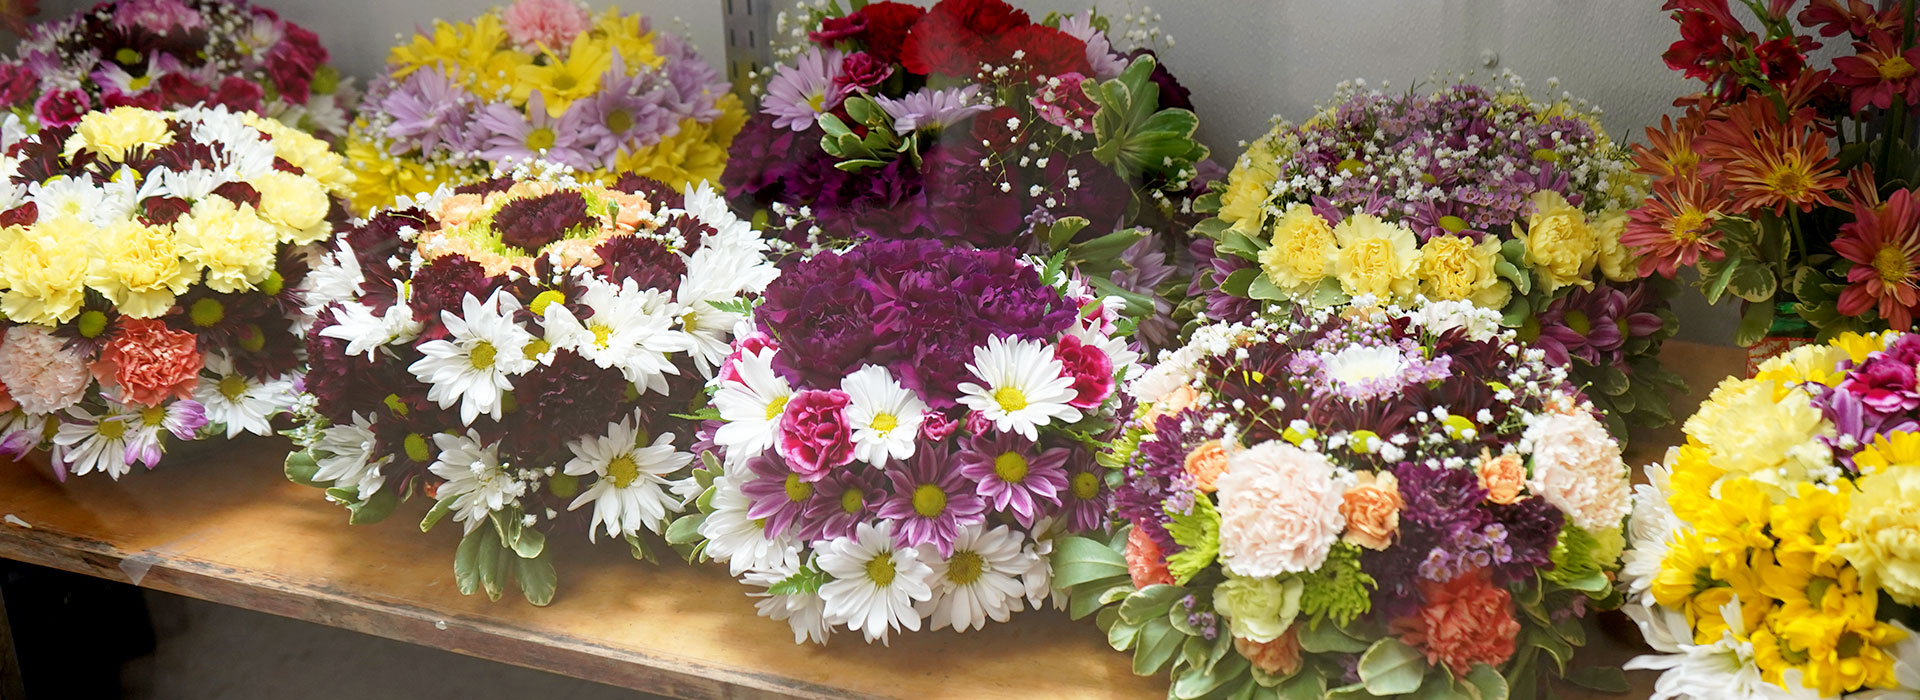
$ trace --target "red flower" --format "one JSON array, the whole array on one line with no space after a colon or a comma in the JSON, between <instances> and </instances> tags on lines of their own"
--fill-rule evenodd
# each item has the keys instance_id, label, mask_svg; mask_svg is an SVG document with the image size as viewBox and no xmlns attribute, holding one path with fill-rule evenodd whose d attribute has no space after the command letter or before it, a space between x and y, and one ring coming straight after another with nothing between
<instances>
[{"instance_id":1,"label":"red flower","mask_svg":"<svg viewBox=\"0 0 1920 700\"><path fill-rule=\"evenodd\" d=\"M1877 31L1893 32L1899 28L1898 16L1891 7L1889 12L1884 14L1876 12L1870 3L1860 0L1843 0L1813 0L1798 16L1798 22L1810 28L1817 28L1820 36L1831 37L1846 33L1858 38L1864 38Z\"/></svg>"},{"instance_id":2,"label":"red flower","mask_svg":"<svg viewBox=\"0 0 1920 700\"><path fill-rule=\"evenodd\" d=\"M1698 174L1702 161L1700 154L1693 148L1693 142L1697 136L1705 116L1698 110L1689 110L1677 124L1668 116L1663 116L1659 127L1646 128L1647 145L1633 144L1632 149L1635 168L1633 172L1646 175L1658 181L1677 179L1689 179Z\"/></svg>"},{"instance_id":3,"label":"red flower","mask_svg":"<svg viewBox=\"0 0 1920 700\"><path fill-rule=\"evenodd\" d=\"M233 111L257 111L264 96L264 90L260 85L240 77L230 75L223 79L217 93L210 99L211 103L224 106Z\"/></svg>"},{"instance_id":4,"label":"red flower","mask_svg":"<svg viewBox=\"0 0 1920 700\"><path fill-rule=\"evenodd\" d=\"M956 77L972 77L982 62L996 50L996 42L1007 33L1031 24L1027 14L1000 0L943 0L910 28L901 49L901 60L911 73L925 75L942 75Z\"/></svg>"},{"instance_id":5,"label":"red flower","mask_svg":"<svg viewBox=\"0 0 1920 700\"><path fill-rule=\"evenodd\" d=\"M1062 364L1065 376L1072 377L1077 395L1068 405L1085 410L1097 408L1113 391L1114 367L1109 357L1097 347L1084 344L1079 338L1070 335L1062 338L1057 350L1058 358Z\"/></svg>"},{"instance_id":6,"label":"red flower","mask_svg":"<svg viewBox=\"0 0 1920 700\"><path fill-rule=\"evenodd\" d=\"M927 12L923 8L902 2L885 1L869 4L856 13L864 18L865 26L863 39L868 53L886 63L892 64L900 61L901 49L909 31Z\"/></svg>"},{"instance_id":7,"label":"red flower","mask_svg":"<svg viewBox=\"0 0 1920 700\"><path fill-rule=\"evenodd\" d=\"M1798 77L1806 64L1806 58L1803 51L1814 47L1801 46L1801 41L1810 41L1801 36L1793 39L1779 38L1764 42L1754 48L1754 55L1760 61L1762 73L1770 80L1776 83L1782 83L1791 81Z\"/></svg>"},{"instance_id":8,"label":"red flower","mask_svg":"<svg viewBox=\"0 0 1920 700\"><path fill-rule=\"evenodd\" d=\"M1086 43L1057 29L1040 25L1029 25L1013 29L998 36L989 52L979 57L976 63L985 62L996 66L1009 65L1016 80L1043 80L1048 77L1071 74L1092 75L1092 69L1086 57Z\"/></svg>"},{"instance_id":9,"label":"red flower","mask_svg":"<svg viewBox=\"0 0 1920 700\"><path fill-rule=\"evenodd\" d=\"M44 93L34 104L34 115L43 127L60 127L73 125L90 110L91 102L85 92L80 90L55 90Z\"/></svg>"},{"instance_id":10,"label":"red flower","mask_svg":"<svg viewBox=\"0 0 1920 700\"><path fill-rule=\"evenodd\" d=\"M1641 207L1632 211L1620 241L1640 257L1639 272L1643 277L1657 271L1664 277L1673 277L1680 266L1691 267L1702 259L1718 260L1725 256L1717 244L1722 234L1713 227L1724 214L1719 208L1725 202L1725 194L1714 177L1689 177L1655 185L1651 195Z\"/></svg>"},{"instance_id":11,"label":"red flower","mask_svg":"<svg viewBox=\"0 0 1920 700\"><path fill-rule=\"evenodd\" d=\"M867 31L867 16L857 12L843 17L828 17L823 19L818 29L808 32L808 38L813 42L829 46L842 40L857 39Z\"/></svg>"},{"instance_id":12,"label":"red flower","mask_svg":"<svg viewBox=\"0 0 1920 700\"><path fill-rule=\"evenodd\" d=\"M1766 207L1781 215L1791 205L1808 212L1815 205L1836 206L1829 193L1845 185L1845 177L1838 172L1838 161L1832 155L1826 135L1804 110L1782 119L1773 101L1759 96L1728 108L1723 119L1707 122L1697 148L1714 163L1735 199L1731 207L1735 214Z\"/></svg>"},{"instance_id":13,"label":"red flower","mask_svg":"<svg viewBox=\"0 0 1920 700\"><path fill-rule=\"evenodd\" d=\"M168 328L162 321L155 319L124 319L113 339L103 347L98 361L90 369L102 386L121 388L125 402L149 407L157 406L169 398L191 399L204 361L193 334Z\"/></svg>"},{"instance_id":14,"label":"red flower","mask_svg":"<svg viewBox=\"0 0 1920 700\"><path fill-rule=\"evenodd\" d=\"M1520 626L1513 613L1510 593L1492 584L1485 569L1469 572L1444 583L1421 580L1419 586L1425 604L1415 615L1393 620L1390 626L1393 634L1421 651L1432 665L1446 664L1457 677L1468 673L1476 663L1497 667L1512 656Z\"/></svg>"},{"instance_id":15,"label":"red flower","mask_svg":"<svg viewBox=\"0 0 1920 700\"><path fill-rule=\"evenodd\" d=\"M109 109L124 106L129 106L146 109L157 110L161 108L164 103L163 96L157 91L149 90L136 94L129 94L117 91L108 92L101 97L102 106Z\"/></svg>"},{"instance_id":16,"label":"red flower","mask_svg":"<svg viewBox=\"0 0 1920 700\"><path fill-rule=\"evenodd\" d=\"M1833 83L1851 87L1850 109L1856 113L1862 112L1869 104L1884 109L1891 107L1893 97L1901 94L1908 105L1920 104L1920 57L1920 46L1901 52L1893 38L1885 32L1875 32L1868 41L1854 43L1858 55L1838 57L1834 61Z\"/></svg>"},{"instance_id":17,"label":"red flower","mask_svg":"<svg viewBox=\"0 0 1920 700\"><path fill-rule=\"evenodd\" d=\"M863 51L847 54L842 60L841 71L834 79L835 85L847 94L877 86L891 76L894 66L877 58L869 53Z\"/></svg>"},{"instance_id":18,"label":"red flower","mask_svg":"<svg viewBox=\"0 0 1920 700\"><path fill-rule=\"evenodd\" d=\"M1841 314L1858 315L1877 307L1880 316L1894 329L1912 328L1915 308L1920 306L1920 203L1914 200L1911 190L1901 189L1892 193L1881 208L1856 207L1856 220L1841 227L1840 236L1833 243L1834 250L1854 264L1847 277L1849 284L1838 299L1838 309Z\"/></svg>"},{"instance_id":19,"label":"red flower","mask_svg":"<svg viewBox=\"0 0 1920 700\"><path fill-rule=\"evenodd\" d=\"M207 101L212 94L208 87L181 73L169 73L158 77L157 84L170 103L179 104L193 104Z\"/></svg>"},{"instance_id":20,"label":"red flower","mask_svg":"<svg viewBox=\"0 0 1920 700\"><path fill-rule=\"evenodd\" d=\"M267 71L278 91L294 104L304 104L309 98L312 79L317 66L326 61L328 54L314 33L298 25L286 22L284 39L272 49L267 57Z\"/></svg>"},{"instance_id":21,"label":"red flower","mask_svg":"<svg viewBox=\"0 0 1920 700\"><path fill-rule=\"evenodd\" d=\"M8 108L25 103L30 97L38 81L25 65L18 63L0 63L0 109Z\"/></svg>"},{"instance_id":22,"label":"red flower","mask_svg":"<svg viewBox=\"0 0 1920 700\"><path fill-rule=\"evenodd\" d=\"M1751 39L1751 34L1733 17L1724 0L1671 0L1662 8L1674 12L1674 17L1680 24L1682 38L1663 53L1663 58L1671 69L1684 71L1686 76L1711 83L1731 77L1730 66L1738 57L1738 44Z\"/></svg>"},{"instance_id":23,"label":"red flower","mask_svg":"<svg viewBox=\"0 0 1920 700\"><path fill-rule=\"evenodd\" d=\"M1009 107L1001 106L980 114L971 121L970 135L976 144L984 142L996 150L1010 152L1024 125L1008 126L1019 118L1019 113Z\"/></svg>"},{"instance_id":24,"label":"red flower","mask_svg":"<svg viewBox=\"0 0 1920 700\"><path fill-rule=\"evenodd\" d=\"M830 469L850 463L853 459L853 446L850 436L850 426L844 413L850 398L844 391L836 390L803 390L794 394L788 402L780 419L777 452L802 481L814 482L826 477Z\"/></svg>"}]
</instances>

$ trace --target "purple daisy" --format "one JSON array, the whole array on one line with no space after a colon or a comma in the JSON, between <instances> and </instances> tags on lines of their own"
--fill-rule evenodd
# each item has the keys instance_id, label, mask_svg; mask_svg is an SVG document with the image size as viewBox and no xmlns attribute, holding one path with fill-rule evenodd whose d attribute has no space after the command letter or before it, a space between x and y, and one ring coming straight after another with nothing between
<instances>
[{"instance_id":1,"label":"purple daisy","mask_svg":"<svg viewBox=\"0 0 1920 700\"><path fill-rule=\"evenodd\" d=\"M803 532L809 528L803 522L803 517L815 491L814 485L803 480L770 450L748 460L747 466L754 476L741 486L741 491L752 501L746 517L764 522L768 538L776 537L798 524Z\"/></svg>"},{"instance_id":2,"label":"purple daisy","mask_svg":"<svg viewBox=\"0 0 1920 700\"><path fill-rule=\"evenodd\" d=\"M910 548L932 543L945 557L950 555L960 526L984 521L985 502L976 495L976 486L955 469L947 449L942 447L923 448L910 462L895 462L887 473L892 492L879 511L880 518L894 520L894 539L899 546Z\"/></svg>"},{"instance_id":3,"label":"purple daisy","mask_svg":"<svg viewBox=\"0 0 1920 700\"><path fill-rule=\"evenodd\" d=\"M412 73L380 102L380 111L393 117L385 131L397 152L404 152L416 147L426 153L445 143L459 150L465 146L461 142L469 107L475 97L448 79L441 66L434 66Z\"/></svg>"},{"instance_id":4,"label":"purple daisy","mask_svg":"<svg viewBox=\"0 0 1920 700\"><path fill-rule=\"evenodd\" d=\"M474 124L489 135L480 145L482 158L496 162L544 159L567 163L587 162L587 153L578 149L593 143L584 139L578 129L586 125L586 119L573 116L581 112L576 105L558 120L548 115L542 94L535 90L524 111L505 103L490 104L476 114Z\"/></svg>"},{"instance_id":5,"label":"purple daisy","mask_svg":"<svg viewBox=\"0 0 1920 700\"><path fill-rule=\"evenodd\" d=\"M1077 446L1070 450L1067 473L1068 488L1062 493L1062 505L1060 519L1065 524L1067 533L1094 531L1104 527L1111 493L1093 458L1082 449Z\"/></svg>"},{"instance_id":6,"label":"purple daisy","mask_svg":"<svg viewBox=\"0 0 1920 700\"><path fill-rule=\"evenodd\" d=\"M875 94L874 100L894 121L894 131L901 134L923 130L936 132L980 113L988 111L992 106L979 98L979 85L968 85L961 88L923 89L904 96L898 100Z\"/></svg>"},{"instance_id":7,"label":"purple daisy","mask_svg":"<svg viewBox=\"0 0 1920 700\"><path fill-rule=\"evenodd\" d=\"M811 499L807 501L801 522L803 526L799 534L804 541L824 541L844 537L852 537L858 525L871 517L880 506L885 495L881 479L874 472L855 464L854 468L831 471L825 478L811 484L813 491Z\"/></svg>"},{"instance_id":8,"label":"purple daisy","mask_svg":"<svg viewBox=\"0 0 1920 700\"><path fill-rule=\"evenodd\" d=\"M842 54L838 50L814 48L798 56L793 62L779 67L768 85L761 111L775 117L773 127L802 131L812 128L818 115L831 111L844 99L844 94L836 82L842 62Z\"/></svg>"},{"instance_id":9,"label":"purple daisy","mask_svg":"<svg viewBox=\"0 0 1920 700\"><path fill-rule=\"evenodd\" d=\"M586 102L592 119L608 131L610 138L593 144L591 152L609 168L613 167L617 153L623 148L645 148L677 133L679 117L667 105L670 91L660 84L650 70L630 75L625 68L623 59L616 55L611 69L603 75L600 94Z\"/></svg>"},{"instance_id":10,"label":"purple daisy","mask_svg":"<svg viewBox=\"0 0 1920 700\"><path fill-rule=\"evenodd\" d=\"M998 512L1010 512L1021 525L1031 527L1041 511L1037 504L1060 505L1060 493L1069 487L1064 466L1071 453L1070 449L1056 446L1044 449L1038 444L1014 434L996 431L990 436L975 436L967 439L957 456L961 465L960 474L977 483L977 492Z\"/></svg>"}]
</instances>

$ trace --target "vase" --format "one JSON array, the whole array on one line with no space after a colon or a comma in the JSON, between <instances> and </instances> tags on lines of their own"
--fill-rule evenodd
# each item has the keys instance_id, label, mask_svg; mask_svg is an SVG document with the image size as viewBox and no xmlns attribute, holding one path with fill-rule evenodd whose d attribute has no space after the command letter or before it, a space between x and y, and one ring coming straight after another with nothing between
<instances>
[{"instance_id":1,"label":"vase","mask_svg":"<svg viewBox=\"0 0 1920 700\"><path fill-rule=\"evenodd\" d=\"M1773 321L1766 334L1760 341L1746 348L1746 378L1752 378L1757 374L1760 366L1768 360L1814 342L1816 333L1815 328L1794 311L1792 302L1774 302L1775 310Z\"/></svg>"}]
</instances>

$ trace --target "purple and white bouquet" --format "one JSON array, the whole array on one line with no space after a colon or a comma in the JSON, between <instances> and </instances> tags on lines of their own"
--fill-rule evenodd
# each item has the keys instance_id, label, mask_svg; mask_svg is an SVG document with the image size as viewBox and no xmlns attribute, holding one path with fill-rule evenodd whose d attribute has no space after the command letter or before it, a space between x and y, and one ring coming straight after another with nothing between
<instances>
[{"instance_id":1,"label":"purple and white bouquet","mask_svg":"<svg viewBox=\"0 0 1920 700\"><path fill-rule=\"evenodd\" d=\"M713 449L725 457L696 474L698 511L673 524L667 539L729 566L731 573L758 588L760 614L790 623L796 642L824 643L835 628L860 631L869 643L901 630L952 628L964 632L1047 602L1054 593L1047 556L1053 536L1103 528L1110 495L1094 452L1116 424L1116 385L1137 358L1117 329L1119 299L1100 297L1061 268L998 250L954 249L933 241L876 241L790 263L753 311L754 331L741 336L712 385Z\"/></svg>"}]
</instances>

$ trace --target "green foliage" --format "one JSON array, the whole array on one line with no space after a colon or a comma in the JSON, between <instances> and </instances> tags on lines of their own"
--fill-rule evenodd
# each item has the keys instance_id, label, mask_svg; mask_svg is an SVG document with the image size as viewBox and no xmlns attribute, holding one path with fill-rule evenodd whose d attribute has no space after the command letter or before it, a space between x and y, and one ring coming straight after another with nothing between
<instances>
[{"instance_id":1,"label":"green foliage","mask_svg":"<svg viewBox=\"0 0 1920 700\"><path fill-rule=\"evenodd\" d=\"M1159 109L1159 87L1150 79L1157 63L1150 55L1134 59L1121 76L1104 82L1086 80L1082 87L1099 108L1094 117L1095 150L1093 154L1098 161L1113 168L1121 179L1131 181L1140 179L1185 182L1194 170L1194 164L1205 159L1210 151L1193 138L1199 124L1197 115L1186 109Z\"/></svg>"},{"instance_id":2,"label":"green foliage","mask_svg":"<svg viewBox=\"0 0 1920 700\"><path fill-rule=\"evenodd\" d=\"M810 594L817 592L830 578L814 564L810 563L802 567L791 576L776 583L767 590L769 594L777 595Z\"/></svg>"},{"instance_id":3,"label":"green foliage","mask_svg":"<svg viewBox=\"0 0 1920 700\"><path fill-rule=\"evenodd\" d=\"M1359 546L1340 541L1333 546L1326 561L1319 570L1298 575L1304 586L1301 601L1302 613L1312 619L1326 619L1343 627L1370 610L1372 589L1377 587L1376 581L1361 569Z\"/></svg>"},{"instance_id":4,"label":"green foliage","mask_svg":"<svg viewBox=\"0 0 1920 700\"><path fill-rule=\"evenodd\" d=\"M1210 498L1199 496L1194 499L1194 506L1189 513L1181 513L1170 509L1165 510L1172 521L1167 527L1169 534L1185 549L1166 558L1168 569L1178 583L1184 585L1212 564L1219 551L1221 518Z\"/></svg>"}]
</instances>

